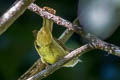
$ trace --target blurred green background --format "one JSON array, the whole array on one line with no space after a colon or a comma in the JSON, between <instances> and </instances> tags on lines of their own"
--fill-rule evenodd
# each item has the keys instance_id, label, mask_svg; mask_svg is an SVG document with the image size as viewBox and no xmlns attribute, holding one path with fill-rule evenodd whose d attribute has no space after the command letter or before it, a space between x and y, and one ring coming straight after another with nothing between
<instances>
[{"instance_id":1,"label":"blurred green background","mask_svg":"<svg viewBox=\"0 0 120 80\"><path fill-rule=\"evenodd\" d=\"M39 30L42 24L42 18L34 13L28 10L26 10L24 14L18 19L12 25L1 37L0 35L0 80L18 80L16 79L25 72L39 57L34 47L34 37L32 31L36 29L38 29ZM80 57L80 59L84 62L80 63L73 68L62 68L58 70L54 73L43 80L120 80L120 57L115 56L111 55L108 55L106 52L98 50L94 50L87 53ZM78 0L36 0L36 2L34 2L40 6L40 7L47 6L48 6L55 9L57 12L57 14L55 14L72 22L76 17L77 15L77 6ZM74 49L80 46L81 42L80 36L79 36L76 34L74 34L66 44L69 48L73 48ZM15 0L0 0L0 16L12 5ZM119 47L120 45L120 27L110 38L105 41L118 45ZM54 25L54 29L53 34L55 37L59 37L62 32L63 32L65 28L62 27L55 24Z\"/></svg>"}]
</instances>

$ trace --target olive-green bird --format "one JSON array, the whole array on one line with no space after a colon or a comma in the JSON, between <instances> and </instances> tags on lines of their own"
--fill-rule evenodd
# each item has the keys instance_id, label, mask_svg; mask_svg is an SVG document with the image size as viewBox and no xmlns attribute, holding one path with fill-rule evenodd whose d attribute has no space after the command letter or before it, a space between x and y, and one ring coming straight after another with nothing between
<instances>
[{"instance_id":1,"label":"olive-green bird","mask_svg":"<svg viewBox=\"0 0 120 80\"><path fill-rule=\"evenodd\" d=\"M66 49L64 45L61 45L63 44L59 42L55 39L54 39L52 35L53 21L45 18L43 18L43 23L42 27L37 33L35 43L34 41L35 47L36 49L41 58L41 61L46 64L54 64L54 63L62 58L70 52L68 49ZM74 59L65 64L63 67L72 67L76 65L80 60L78 58L74 58ZM57 13L56 12L56 11L50 8L46 7L43 8L43 9L53 14Z\"/></svg>"}]
</instances>

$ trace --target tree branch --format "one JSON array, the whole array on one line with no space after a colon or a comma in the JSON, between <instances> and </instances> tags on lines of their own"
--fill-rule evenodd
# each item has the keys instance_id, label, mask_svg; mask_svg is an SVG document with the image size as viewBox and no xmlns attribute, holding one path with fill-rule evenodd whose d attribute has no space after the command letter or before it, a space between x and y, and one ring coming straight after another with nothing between
<instances>
[{"instance_id":1,"label":"tree branch","mask_svg":"<svg viewBox=\"0 0 120 80\"><path fill-rule=\"evenodd\" d=\"M72 30L66 29L61 35L61 36L57 39L63 43L66 43L70 37L71 37L74 32Z\"/></svg>"},{"instance_id":2,"label":"tree branch","mask_svg":"<svg viewBox=\"0 0 120 80\"><path fill-rule=\"evenodd\" d=\"M79 27L75 27L75 28L74 30L74 25L70 22L58 16L56 16L48 12L36 5L37 4L32 3L28 8L29 10L34 12L42 17L53 20L56 24L63 26L69 29L69 30L73 30L74 32L75 29L81 31L83 31L81 29L83 28Z\"/></svg>"},{"instance_id":3,"label":"tree branch","mask_svg":"<svg viewBox=\"0 0 120 80\"><path fill-rule=\"evenodd\" d=\"M27 8L31 3L35 1L36 0L19 0L15 1L15 2L10 9L3 14L0 19L0 35L5 32L16 19L21 15L22 15Z\"/></svg>"},{"instance_id":4,"label":"tree branch","mask_svg":"<svg viewBox=\"0 0 120 80\"><path fill-rule=\"evenodd\" d=\"M70 38L73 34L74 33L73 30L66 29L61 35L61 36L57 39L63 43L66 43ZM73 24L78 25L76 24L80 25L76 22L78 22L78 18L76 18L73 22Z\"/></svg>"}]
</instances>

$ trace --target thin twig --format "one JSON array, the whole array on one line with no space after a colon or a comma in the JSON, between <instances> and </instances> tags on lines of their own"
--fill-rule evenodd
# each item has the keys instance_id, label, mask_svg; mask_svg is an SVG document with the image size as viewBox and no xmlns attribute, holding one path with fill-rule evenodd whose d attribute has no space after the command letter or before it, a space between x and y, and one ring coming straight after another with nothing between
<instances>
[{"instance_id":1,"label":"thin twig","mask_svg":"<svg viewBox=\"0 0 120 80\"><path fill-rule=\"evenodd\" d=\"M60 41L63 43L66 43L70 37L71 37L74 32L72 30L66 29L58 39Z\"/></svg>"},{"instance_id":2,"label":"thin twig","mask_svg":"<svg viewBox=\"0 0 120 80\"><path fill-rule=\"evenodd\" d=\"M77 28L77 31L78 29L81 33L82 29L81 31L82 28L80 27L75 27L75 29L74 29L74 25L70 22L58 16L56 16L48 12L36 5L37 4L32 3L28 8L29 10L34 12L42 17L46 17L45 18L53 20L56 24L63 26L70 30L73 30L73 31Z\"/></svg>"},{"instance_id":3,"label":"thin twig","mask_svg":"<svg viewBox=\"0 0 120 80\"><path fill-rule=\"evenodd\" d=\"M61 36L57 39L63 43L66 43L70 38L73 34L74 33L73 30L66 29L61 35ZM80 25L76 22L78 22L78 18L76 18L73 22L73 24L78 25Z\"/></svg>"},{"instance_id":4,"label":"thin twig","mask_svg":"<svg viewBox=\"0 0 120 80\"><path fill-rule=\"evenodd\" d=\"M36 0L19 0L15 1L15 2L10 9L1 16L0 21L0 35L5 32L16 19L21 15L22 15L27 8L31 3L35 1Z\"/></svg>"},{"instance_id":5,"label":"thin twig","mask_svg":"<svg viewBox=\"0 0 120 80\"><path fill-rule=\"evenodd\" d=\"M112 54L118 56L120 56L120 47L114 45L103 41L101 40L95 39L97 40L93 40L91 44L92 45L94 45L92 46L96 48L94 49L98 49L108 52L108 54Z\"/></svg>"}]
</instances>

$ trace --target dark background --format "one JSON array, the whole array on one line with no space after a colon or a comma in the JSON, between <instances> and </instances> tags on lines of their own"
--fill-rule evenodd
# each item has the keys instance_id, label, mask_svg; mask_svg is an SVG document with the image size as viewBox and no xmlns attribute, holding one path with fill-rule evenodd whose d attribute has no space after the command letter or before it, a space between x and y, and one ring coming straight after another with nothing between
<instances>
[{"instance_id":1,"label":"dark background","mask_svg":"<svg viewBox=\"0 0 120 80\"><path fill-rule=\"evenodd\" d=\"M15 80L27 70L39 57L34 47L34 37L32 31L36 29L40 29L40 28L42 24L42 18L34 13L28 10L26 10L24 14L12 24L10 28L1 36L0 37L0 80ZM73 68L62 68L58 70L54 73L43 80L120 80L120 57L115 56L107 54L106 52L98 50L88 52L79 58L84 62L80 63ZM48 6L55 9L57 12L57 14L55 14L72 22L76 17L77 15L77 6L78 0L36 0L36 2L34 2L40 6L40 7L47 6ZM80 46L81 42L81 41L79 37L77 34L74 34L71 38L66 44L69 48L73 48L74 49ZM0 0L0 16L12 5L15 0ZM115 44L119 46L120 46L120 27L110 38L106 40L107 42ZM54 29L53 34L55 37L59 37L62 32L63 32L65 28L62 27L55 24L54 25Z\"/></svg>"}]
</instances>

